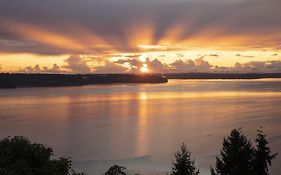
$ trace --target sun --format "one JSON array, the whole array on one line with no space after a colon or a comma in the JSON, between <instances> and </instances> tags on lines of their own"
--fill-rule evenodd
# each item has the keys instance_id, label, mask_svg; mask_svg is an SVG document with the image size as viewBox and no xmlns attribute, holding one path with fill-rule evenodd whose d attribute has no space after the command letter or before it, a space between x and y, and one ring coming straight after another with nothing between
<instances>
[{"instance_id":1,"label":"sun","mask_svg":"<svg viewBox=\"0 0 281 175\"><path fill-rule=\"evenodd\" d=\"M144 65L140 68L140 72L143 73L148 73L149 70L147 64L142 64Z\"/></svg>"}]
</instances>

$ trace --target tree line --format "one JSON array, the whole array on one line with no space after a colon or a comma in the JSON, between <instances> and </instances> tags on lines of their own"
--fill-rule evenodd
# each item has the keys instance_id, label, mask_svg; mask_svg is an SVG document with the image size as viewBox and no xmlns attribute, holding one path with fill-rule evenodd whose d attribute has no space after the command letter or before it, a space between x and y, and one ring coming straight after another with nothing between
<instances>
[{"instance_id":1,"label":"tree line","mask_svg":"<svg viewBox=\"0 0 281 175\"><path fill-rule=\"evenodd\" d=\"M84 173L78 173L73 170L70 158L62 157L56 159L52 158L53 154L53 150L48 146L41 144L33 143L23 136L16 136L12 138L10 137L5 138L0 141L0 174L3 175L87 175ZM215 166L210 168L210 175L268 175L269 168L272 164L272 162L279 153L272 153L270 146L265 134L261 130L257 130L257 133L254 144L242 133L241 129L233 129L228 136L223 139L222 147L219 156L216 157L216 162ZM200 171L197 167L195 161L191 156L191 152L184 143L183 143L175 154L175 158L171 168L171 175L199 175ZM124 166L113 165L102 175L128 175Z\"/></svg>"}]
</instances>

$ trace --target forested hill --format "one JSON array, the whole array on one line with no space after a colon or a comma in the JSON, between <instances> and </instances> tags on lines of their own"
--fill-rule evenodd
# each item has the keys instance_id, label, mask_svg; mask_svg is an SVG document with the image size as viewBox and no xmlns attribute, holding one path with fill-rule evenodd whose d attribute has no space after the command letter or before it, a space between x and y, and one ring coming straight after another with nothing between
<instances>
[{"instance_id":1,"label":"forested hill","mask_svg":"<svg viewBox=\"0 0 281 175\"><path fill-rule=\"evenodd\" d=\"M40 87L63 86L80 86L85 85L102 84L125 83L164 83L168 81L165 77L160 74L138 74L140 75L132 74L89 74L85 75L79 74L18 74L0 73L0 88L5 88L28 87Z\"/></svg>"}]
</instances>

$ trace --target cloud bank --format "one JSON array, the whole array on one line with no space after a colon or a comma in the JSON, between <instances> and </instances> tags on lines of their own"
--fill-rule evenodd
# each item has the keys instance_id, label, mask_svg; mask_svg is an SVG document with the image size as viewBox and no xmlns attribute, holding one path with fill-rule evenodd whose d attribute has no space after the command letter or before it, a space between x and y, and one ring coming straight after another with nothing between
<instances>
[{"instance_id":1,"label":"cloud bank","mask_svg":"<svg viewBox=\"0 0 281 175\"><path fill-rule=\"evenodd\" d=\"M101 65L88 65L89 60L77 55L72 55L65 60L65 65L59 66L55 64L50 68L46 67L42 67L39 65L21 68L16 72L31 73L68 73L81 74L98 73L102 74L107 73L141 73L141 69L145 63L149 71L147 73L188 73L192 72L219 73L281 73L281 60L275 61L253 61L242 63L237 62L231 67L225 67L215 66L204 60L204 57L200 57L194 60L188 59L178 59L168 64L164 62L157 59L152 59L148 58L144 61L134 58L119 59L115 61L103 61Z\"/></svg>"},{"instance_id":2,"label":"cloud bank","mask_svg":"<svg viewBox=\"0 0 281 175\"><path fill-rule=\"evenodd\" d=\"M53 0L44 1L32 0L6 0L1 1L0 12L0 52L24 52L42 54L104 54L120 52L138 52L144 48L139 48L140 44L149 45L160 45L165 43L171 45L165 50L186 49L186 47L179 47L180 44L187 46L202 47L228 47L255 48L266 48L281 49L281 36L280 32L281 28L281 4L280 0L223 0L177 0L173 1L161 0L154 0L150 1L146 0L84 0L59 0L61 1ZM163 48L150 48L150 50L163 50Z\"/></svg>"}]
</instances>

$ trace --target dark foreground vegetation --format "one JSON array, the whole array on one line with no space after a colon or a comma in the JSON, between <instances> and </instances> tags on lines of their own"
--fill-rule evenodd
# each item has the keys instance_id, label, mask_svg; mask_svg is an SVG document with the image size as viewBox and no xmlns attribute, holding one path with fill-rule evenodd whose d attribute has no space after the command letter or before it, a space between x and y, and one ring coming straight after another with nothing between
<instances>
[{"instance_id":1,"label":"dark foreground vegetation","mask_svg":"<svg viewBox=\"0 0 281 175\"><path fill-rule=\"evenodd\" d=\"M57 159L52 158L53 154L53 150L45 145L33 143L24 137L14 137L12 138L8 137L0 141L0 174L3 175L85 175L85 173L76 173L72 168L70 158L61 157ZM233 129L229 135L223 139L223 142L220 154L216 159L216 165L210 169L210 175L268 175L268 171L269 167L277 155L277 153L272 153L267 141L266 137L261 130L258 130L254 146L251 142L241 131L240 129ZM195 164L195 160L191 157L191 153L187 148L185 144L181 144L180 148L175 154L175 159L172 165L171 175L198 175L201 173ZM103 175L127 175L125 166L112 165Z\"/></svg>"},{"instance_id":2,"label":"dark foreground vegetation","mask_svg":"<svg viewBox=\"0 0 281 175\"><path fill-rule=\"evenodd\" d=\"M165 77L160 74L138 74L140 75L134 74L88 74L84 75L80 74L18 74L0 73L0 88L5 88L28 87L39 87L62 86L80 86L85 85L102 84L125 83L164 83L168 81L166 77Z\"/></svg>"},{"instance_id":3,"label":"dark foreground vegetation","mask_svg":"<svg viewBox=\"0 0 281 175\"><path fill-rule=\"evenodd\" d=\"M271 78L281 78L281 73L172 73L168 74L165 74L165 76L169 79L252 79Z\"/></svg>"},{"instance_id":4,"label":"dark foreground vegetation","mask_svg":"<svg viewBox=\"0 0 281 175\"><path fill-rule=\"evenodd\" d=\"M83 175L76 172L71 168L71 158L62 157L55 159L52 158L53 154L53 149L45 145L30 142L26 137L16 136L12 138L8 137L0 141L0 174L3 175L66 175L70 174L77 175Z\"/></svg>"}]
</instances>

